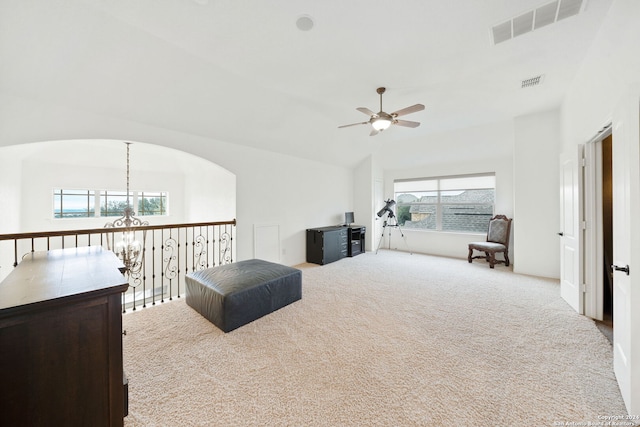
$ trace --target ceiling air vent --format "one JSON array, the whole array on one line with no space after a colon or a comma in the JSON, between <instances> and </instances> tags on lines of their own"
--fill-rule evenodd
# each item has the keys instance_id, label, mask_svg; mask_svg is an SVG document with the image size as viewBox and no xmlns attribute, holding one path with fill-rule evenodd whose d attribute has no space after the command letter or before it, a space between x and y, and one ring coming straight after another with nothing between
<instances>
[{"instance_id":1,"label":"ceiling air vent","mask_svg":"<svg viewBox=\"0 0 640 427\"><path fill-rule=\"evenodd\" d=\"M515 37L524 34L533 30L534 15L534 11L531 11L514 18L513 19L513 37Z\"/></svg>"},{"instance_id":2,"label":"ceiling air vent","mask_svg":"<svg viewBox=\"0 0 640 427\"><path fill-rule=\"evenodd\" d=\"M580 12L583 0L562 0L559 7L557 16L557 20L565 19L565 18L576 15Z\"/></svg>"},{"instance_id":3,"label":"ceiling air vent","mask_svg":"<svg viewBox=\"0 0 640 427\"><path fill-rule=\"evenodd\" d=\"M521 81L521 88L526 88L536 86L541 84L544 78L544 75L540 75L533 77Z\"/></svg>"},{"instance_id":4,"label":"ceiling air vent","mask_svg":"<svg viewBox=\"0 0 640 427\"><path fill-rule=\"evenodd\" d=\"M511 39L511 20L502 24L494 26L492 29L493 34L494 44L495 44Z\"/></svg>"},{"instance_id":5,"label":"ceiling air vent","mask_svg":"<svg viewBox=\"0 0 640 427\"><path fill-rule=\"evenodd\" d=\"M554 23L560 20L576 15L581 11L584 0L555 0L533 9L492 27L491 30L494 44L501 43L510 39Z\"/></svg>"},{"instance_id":6,"label":"ceiling air vent","mask_svg":"<svg viewBox=\"0 0 640 427\"><path fill-rule=\"evenodd\" d=\"M535 29L537 29L555 22L558 6L559 1L554 1L554 2L538 7L535 11Z\"/></svg>"}]
</instances>

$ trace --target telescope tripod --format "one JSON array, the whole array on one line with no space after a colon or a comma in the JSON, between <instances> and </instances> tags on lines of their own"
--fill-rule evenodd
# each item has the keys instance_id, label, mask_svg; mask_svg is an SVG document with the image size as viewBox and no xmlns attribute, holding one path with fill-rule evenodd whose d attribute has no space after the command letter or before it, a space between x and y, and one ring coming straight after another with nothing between
<instances>
[{"instance_id":1,"label":"telescope tripod","mask_svg":"<svg viewBox=\"0 0 640 427\"><path fill-rule=\"evenodd\" d=\"M389 249L391 249L391 228L397 228L400 232L400 234L405 243L410 254L413 254L409 247L404 234L400 225L399 225L395 216L391 211L388 215L388 220L385 220L383 224L383 228L380 240L379 240L377 248L375 253L377 254L382 242L384 238L384 234L387 227L390 227L388 237L389 235ZM390 224L392 220L396 223Z\"/></svg>"}]
</instances>

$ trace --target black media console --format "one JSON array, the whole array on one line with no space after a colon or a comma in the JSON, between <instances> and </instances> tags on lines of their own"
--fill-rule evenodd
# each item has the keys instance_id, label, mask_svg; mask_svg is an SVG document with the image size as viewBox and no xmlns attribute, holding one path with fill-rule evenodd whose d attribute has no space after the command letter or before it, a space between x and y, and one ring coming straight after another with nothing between
<instances>
[{"instance_id":1,"label":"black media console","mask_svg":"<svg viewBox=\"0 0 640 427\"><path fill-rule=\"evenodd\" d=\"M336 261L345 257L352 257L365 252L365 241L366 227L354 225L352 226L332 226L307 229L307 254L306 256L307 262L323 265Z\"/></svg>"}]
</instances>

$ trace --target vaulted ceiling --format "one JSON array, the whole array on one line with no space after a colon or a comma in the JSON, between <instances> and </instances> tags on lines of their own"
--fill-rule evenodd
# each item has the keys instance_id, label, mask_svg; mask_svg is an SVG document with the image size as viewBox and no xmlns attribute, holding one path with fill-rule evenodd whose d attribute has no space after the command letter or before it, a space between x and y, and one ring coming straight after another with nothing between
<instances>
[{"instance_id":1,"label":"vaulted ceiling","mask_svg":"<svg viewBox=\"0 0 640 427\"><path fill-rule=\"evenodd\" d=\"M278 0L0 0L0 93L225 141L351 167L370 154L392 147L397 150L406 141L432 143L430 135L509 119L519 115L558 107L600 26L612 0L451 0L400 0L393 2L377 0ZM405 117L422 123L417 129L394 127L372 138L367 125L338 129L339 125L368 120L356 107L365 107L378 112L379 102L376 87L387 87L383 100L387 113L420 102L427 109ZM522 88L522 80L543 75L539 85ZM300 29L297 23L304 24L313 24L311 29Z\"/></svg>"}]
</instances>

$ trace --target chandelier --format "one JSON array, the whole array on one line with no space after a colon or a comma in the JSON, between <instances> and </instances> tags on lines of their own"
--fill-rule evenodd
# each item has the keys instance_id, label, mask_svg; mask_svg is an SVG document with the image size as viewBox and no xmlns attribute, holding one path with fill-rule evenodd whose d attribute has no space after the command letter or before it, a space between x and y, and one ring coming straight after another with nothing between
<instances>
[{"instance_id":1,"label":"chandelier","mask_svg":"<svg viewBox=\"0 0 640 427\"><path fill-rule=\"evenodd\" d=\"M105 224L104 228L124 228L121 240L115 244L113 251L123 263L126 275L139 281L144 259L144 253L142 244L135 238L137 227L150 225L147 221L143 221L135 217L135 212L130 203L130 148L131 142L125 142L127 148L126 155L126 204L123 211L123 216L111 222ZM143 242L146 235L146 230L143 230Z\"/></svg>"}]
</instances>

